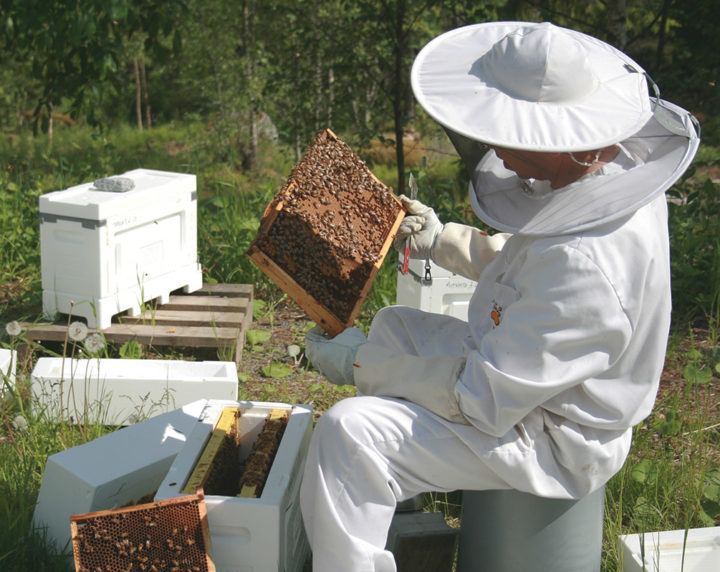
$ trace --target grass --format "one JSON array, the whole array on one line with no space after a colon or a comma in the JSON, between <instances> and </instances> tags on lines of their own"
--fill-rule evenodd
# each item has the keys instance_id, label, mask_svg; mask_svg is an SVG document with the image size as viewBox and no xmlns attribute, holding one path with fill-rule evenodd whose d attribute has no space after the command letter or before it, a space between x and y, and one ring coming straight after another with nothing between
<instances>
[{"instance_id":1,"label":"grass","mask_svg":"<svg viewBox=\"0 0 720 572\"><path fill-rule=\"evenodd\" d=\"M56 132L52 151L42 137L19 136L0 142L0 230L5 246L0 252L0 327L13 320L35 320L41 307L41 292L37 201L40 194L140 167L198 174L198 250L207 281L255 284L254 334L248 336L239 374L241 399L312 403L316 417L337 401L354 393L354 389L333 387L307 366L301 355L308 319L287 297L261 275L244 254L257 229L262 212L292 166L291 154L280 148L267 148L258 173L242 173L227 163L199 123L151 129L140 134L129 128L102 136L80 127ZM635 429L632 450L624 467L607 485L603 551L603 572L621 569L616 541L619 534L720 525L720 402L717 391L720 376L719 315L720 259L716 236L720 235L720 193L708 174L716 168L715 149L704 149L691 176L674 187L671 193L676 200L671 206L671 241L673 260L674 331L670 339L662 385L652 414ZM0 329L0 346L18 350L17 387L6 386L0 418L0 568L10 570L60 570L62 562L30 524L47 457L116 429L88 420L80 425L51 420L34 407L26 383L38 357L63 355L90 356L83 344L21 343L22 337L11 337ZM413 164L421 199L434 205L442 220L472 221L457 161L440 159ZM224 359L228 357L185 349L161 350L131 342L105 345L98 356L115 358ZM394 302L396 273L391 255L379 272L358 322L365 329L378 309ZM458 493L442 494L426 494L426 508L442 511L450 524L459 525L461 499ZM380 178L392 178L392 165L371 165Z\"/></svg>"}]
</instances>

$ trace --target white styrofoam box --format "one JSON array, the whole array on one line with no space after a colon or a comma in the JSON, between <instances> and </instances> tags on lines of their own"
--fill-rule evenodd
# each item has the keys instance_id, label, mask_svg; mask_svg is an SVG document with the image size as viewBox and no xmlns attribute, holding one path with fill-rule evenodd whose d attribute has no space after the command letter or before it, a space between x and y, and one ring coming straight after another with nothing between
<instances>
[{"instance_id":1,"label":"white styrofoam box","mask_svg":"<svg viewBox=\"0 0 720 572\"><path fill-rule=\"evenodd\" d=\"M245 458L260 431L269 412L274 409L284 409L290 411L290 417L260 498L244 498L205 494L214 563L218 572L301 572L309 550L302 521L299 502L299 491L305 459L312 429L312 410L310 406L263 402L234 402L210 401L211 405L177 456L160 487L154 500L159 500L181 496L180 492L189 478L224 408L230 406L240 408L239 430L242 444L240 454L241 460Z\"/></svg>"},{"instance_id":2,"label":"white styrofoam box","mask_svg":"<svg viewBox=\"0 0 720 572\"><path fill-rule=\"evenodd\" d=\"M60 551L70 551L70 516L100 510L110 510L134 503L155 492L207 404L207 400L199 400L181 408L105 435L87 443L60 452L48 457L33 517L33 524L40 533L44 532L48 540Z\"/></svg>"},{"instance_id":3,"label":"white styrofoam box","mask_svg":"<svg viewBox=\"0 0 720 572\"><path fill-rule=\"evenodd\" d=\"M4 382L6 382L12 387L14 387L16 372L16 367L17 355L15 350L0 348L0 387L4 387Z\"/></svg>"},{"instance_id":4,"label":"white styrofoam box","mask_svg":"<svg viewBox=\"0 0 720 572\"><path fill-rule=\"evenodd\" d=\"M412 259L409 263L409 272L404 275L398 271L397 284L397 304L408 306L435 313L450 315L467 321L469 303L477 285L477 282L453 273L433 263L430 270L431 281L425 281L425 261Z\"/></svg>"},{"instance_id":5,"label":"white styrofoam box","mask_svg":"<svg viewBox=\"0 0 720 572\"><path fill-rule=\"evenodd\" d=\"M202 287L202 273L197 257L197 191L195 175L143 169L137 169L118 176L132 180L134 188L124 192L100 191L92 182L41 195L39 201L43 311L48 314L65 313L86 318L89 326L104 329L110 326L112 317L127 310L137 316L143 303L156 299L166 303L172 291L183 288L186 293Z\"/></svg>"},{"instance_id":6,"label":"white styrofoam box","mask_svg":"<svg viewBox=\"0 0 720 572\"><path fill-rule=\"evenodd\" d=\"M142 419L170 411L200 399L237 399L238 384L237 367L234 362L216 361L152 360L134 359L93 359L39 358L31 375L31 389L37 411L43 411L49 419L71 418L76 422L96 422L113 425L127 425Z\"/></svg>"},{"instance_id":7,"label":"white styrofoam box","mask_svg":"<svg viewBox=\"0 0 720 572\"><path fill-rule=\"evenodd\" d=\"M623 572L703 572L720 571L720 526L685 530L675 530L626 535L619 536L619 545Z\"/></svg>"}]
</instances>

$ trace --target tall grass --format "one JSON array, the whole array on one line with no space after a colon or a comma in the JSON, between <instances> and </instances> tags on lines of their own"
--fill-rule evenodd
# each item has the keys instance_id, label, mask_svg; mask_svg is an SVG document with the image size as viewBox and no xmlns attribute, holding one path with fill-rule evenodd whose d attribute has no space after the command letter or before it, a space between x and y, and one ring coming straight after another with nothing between
<instances>
[{"instance_id":1,"label":"tall grass","mask_svg":"<svg viewBox=\"0 0 720 572\"><path fill-rule=\"evenodd\" d=\"M268 203L292 167L292 152L275 146L265 146L258 171L244 174L222 159L226 154L214 144L202 123L155 128L140 133L128 128L101 135L81 127L56 132L52 150L42 137L20 136L0 141L0 237L0 325L38 315L41 304L38 203L40 194L140 167L194 173L198 176L198 249L206 281L254 283L256 297L266 302L267 313L285 297L244 255ZM694 176L673 187L670 222L673 263L674 326L666 363L669 375L651 416L636 428L629 461L607 486L603 571L620 570L617 536L626 533L716 525L720 522L720 438L717 394L720 354L718 346L720 289L720 194L709 178ZM17 389L6 393L0 416L0 568L10 570L61 570L63 565L30 524L47 456L92 439L111 429L98 424L77 425L51 422L32 410L29 394ZM412 165L420 190L420 199L434 206L441 219L476 223L465 198L466 186L460 164L449 157ZM358 320L364 328L378 309L395 302L396 256L391 250L377 276ZM290 401L342 398L345 393L269 380L265 395ZM31 345L19 355L18 374L21 389L38 355L63 349ZM458 520L460 502L456 495L428 495L428 507L444 511L449 520ZM128 345L106 348L107 357L138 357L143 348ZM375 174L392 186L393 165L371 165ZM700 168L714 165L716 151L702 153L695 164ZM0 345L10 348L15 341L0 329ZM20 416L28 423L23 429L13 422Z\"/></svg>"}]
</instances>

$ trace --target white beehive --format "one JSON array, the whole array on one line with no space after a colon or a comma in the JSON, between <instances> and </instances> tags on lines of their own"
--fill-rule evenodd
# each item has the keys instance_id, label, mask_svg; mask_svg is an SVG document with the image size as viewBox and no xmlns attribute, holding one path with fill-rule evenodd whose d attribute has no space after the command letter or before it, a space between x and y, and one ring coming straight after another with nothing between
<instances>
[{"instance_id":1,"label":"white beehive","mask_svg":"<svg viewBox=\"0 0 720 572\"><path fill-rule=\"evenodd\" d=\"M16 365L17 355L15 350L0 348L0 384L3 388L3 395L4 393L4 383L7 383L10 387L14 387L16 371Z\"/></svg>"},{"instance_id":2,"label":"white beehive","mask_svg":"<svg viewBox=\"0 0 720 572\"><path fill-rule=\"evenodd\" d=\"M107 510L138 503L143 498L154 494L178 453L207 405L207 400L199 400L182 408L105 435L87 443L71 448L48 457L33 517L33 526L61 551L68 549L71 533L69 516L101 510Z\"/></svg>"},{"instance_id":3,"label":"white beehive","mask_svg":"<svg viewBox=\"0 0 720 572\"><path fill-rule=\"evenodd\" d=\"M37 411L43 411L47 418L56 420L61 419L112 425L125 425L175 409L201 399L237 399L238 383L237 368L234 362L207 361L195 362L179 360L103 359L39 358L31 374L31 389Z\"/></svg>"},{"instance_id":4,"label":"white beehive","mask_svg":"<svg viewBox=\"0 0 720 572\"><path fill-rule=\"evenodd\" d=\"M309 406L259 402L232 402L213 401L173 463L155 498L159 500L178 497L189 478L207 443L224 409L229 406L239 407L241 411L238 429L241 439L240 457L246 456L270 411L277 409L289 410L289 419L260 498L245 498L205 494L205 499L215 566L218 572L301 572L310 550L303 527L299 501L299 491L305 459L312 429L312 410Z\"/></svg>"},{"instance_id":5,"label":"white beehive","mask_svg":"<svg viewBox=\"0 0 720 572\"><path fill-rule=\"evenodd\" d=\"M720 570L720 526L685 530L675 530L626 535L619 536L619 543L622 572L708 572Z\"/></svg>"},{"instance_id":6,"label":"white beehive","mask_svg":"<svg viewBox=\"0 0 720 572\"><path fill-rule=\"evenodd\" d=\"M397 304L408 306L430 312L449 315L467 321L469 302L475 290L477 282L455 274L431 262L430 276L431 280L425 280L425 260L409 260L409 272L404 275L398 271L397 284Z\"/></svg>"},{"instance_id":7,"label":"white beehive","mask_svg":"<svg viewBox=\"0 0 720 572\"><path fill-rule=\"evenodd\" d=\"M197 255L197 191L195 175L142 169L137 169L109 179L130 181L133 188L125 191L99 190L97 181L42 195L39 201L43 311L48 314L65 313L86 318L89 326L103 329L109 327L113 316L125 311L137 316L143 303L156 299L166 303L172 291L183 288L186 293L202 287L202 275Z\"/></svg>"}]
</instances>

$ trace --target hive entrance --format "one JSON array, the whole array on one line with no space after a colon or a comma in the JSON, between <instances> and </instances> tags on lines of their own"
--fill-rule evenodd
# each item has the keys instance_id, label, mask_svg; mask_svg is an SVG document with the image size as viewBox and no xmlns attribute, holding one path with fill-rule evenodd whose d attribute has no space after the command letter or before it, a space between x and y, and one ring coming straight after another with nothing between
<instances>
[{"instance_id":1,"label":"hive entrance","mask_svg":"<svg viewBox=\"0 0 720 572\"><path fill-rule=\"evenodd\" d=\"M303 308L309 316L333 335L351 325L391 244L404 212L400 202L391 189L378 180L350 147L328 129L318 135L301 160L293 167L286 182L265 211L258 233L247 254L260 269Z\"/></svg>"}]
</instances>

